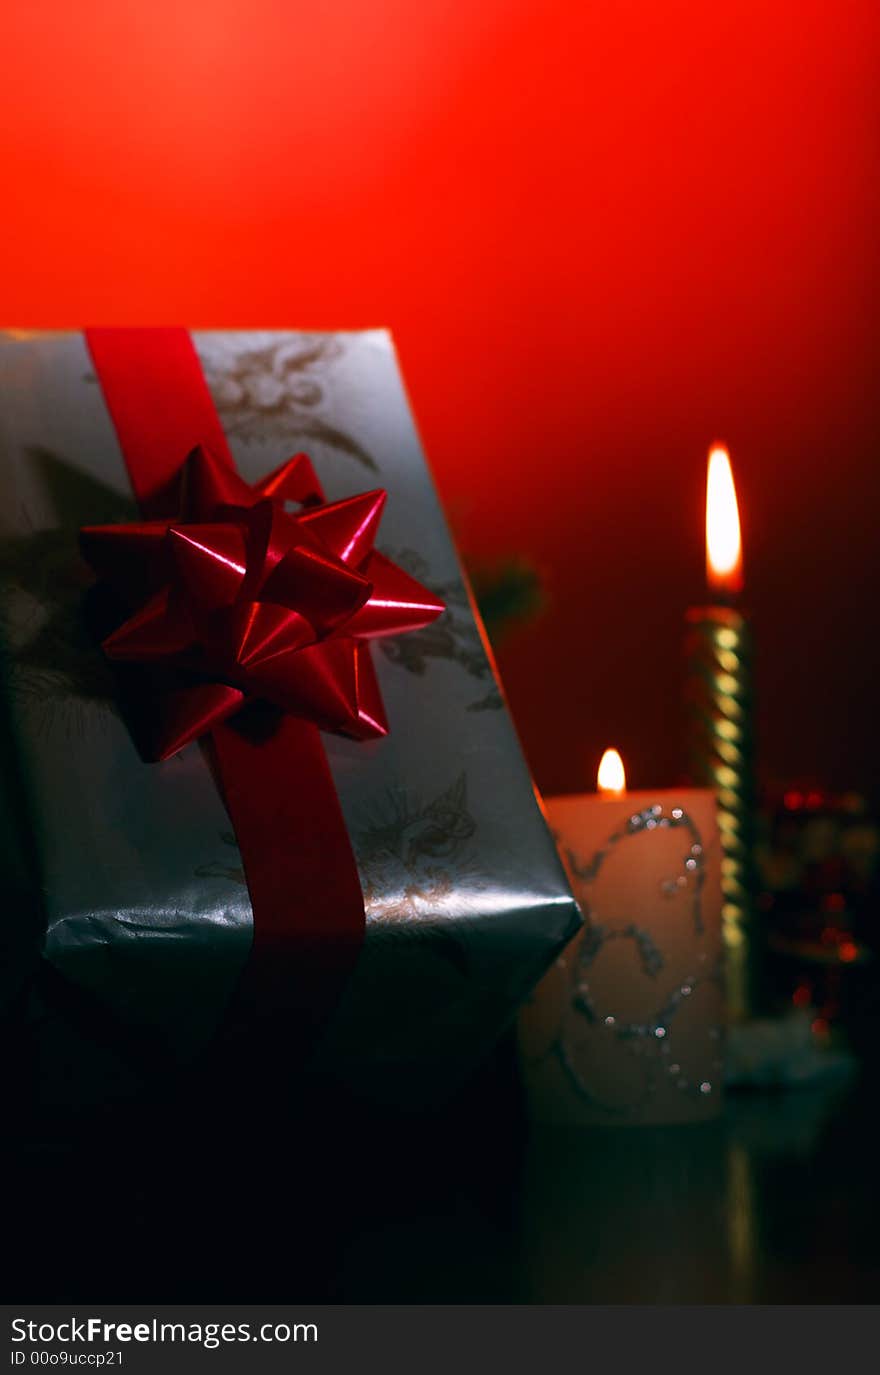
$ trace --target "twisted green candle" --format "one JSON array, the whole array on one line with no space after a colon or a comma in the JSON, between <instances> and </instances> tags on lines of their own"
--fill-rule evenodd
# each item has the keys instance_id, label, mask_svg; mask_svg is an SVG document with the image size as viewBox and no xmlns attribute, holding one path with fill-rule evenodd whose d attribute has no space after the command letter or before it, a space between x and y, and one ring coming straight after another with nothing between
<instances>
[{"instance_id":1,"label":"twisted green candle","mask_svg":"<svg viewBox=\"0 0 880 1375\"><path fill-rule=\"evenodd\" d=\"M725 957L725 976L728 1013L732 1019L741 1019L756 1011L758 944L755 931L754 814L754 746L752 696L752 648L749 627L741 613L729 607L712 606L688 611L686 647L690 738L690 772L694 783L715 789L721 845L722 927Z\"/></svg>"}]
</instances>

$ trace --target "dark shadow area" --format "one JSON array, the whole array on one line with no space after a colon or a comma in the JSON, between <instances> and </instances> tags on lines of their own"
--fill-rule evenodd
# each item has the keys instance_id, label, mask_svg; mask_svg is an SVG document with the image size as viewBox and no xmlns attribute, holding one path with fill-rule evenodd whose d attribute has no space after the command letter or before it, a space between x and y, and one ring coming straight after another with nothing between
<instances>
[{"instance_id":1,"label":"dark shadow area","mask_svg":"<svg viewBox=\"0 0 880 1375\"><path fill-rule=\"evenodd\" d=\"M6 1195L4 1294L17 1301L81 1302L100 1294L104 1302L260 1301L507 1301L516 1289L514 1208L523 1130L512 1052L508 1044L454 1103L430 1113L381 1112L341 1099L333 1087L255 1075L254 1089L216 1079L130 1109L81 1116L12 1112L17 1139L7 1141L5 1169L17 1186Z\"/></svg>"},{"instance_id":2,"label":"dark shadow area","mask_svg":"<svg viewBox=\"0 0 880 1375\"><path fill-rule=\"evenodd\" d=\"M705 1126L576 1130L527 1125L513 1046L509 1038L455 1100L430 1112L391 1111L346 1099L330 1084L285 1078L279 1066L256 1066L251 1085L218 1076L133 1108L85 1115L12 1112L18 1140L7 1143L5 1226L5 1293L13 1301L103 1302L602 1303L872 1303L880 1295L877 1075L869 1066L855 1079L819 1088L730 1094L723 1119Z\"/></svg>"}]
</instances>

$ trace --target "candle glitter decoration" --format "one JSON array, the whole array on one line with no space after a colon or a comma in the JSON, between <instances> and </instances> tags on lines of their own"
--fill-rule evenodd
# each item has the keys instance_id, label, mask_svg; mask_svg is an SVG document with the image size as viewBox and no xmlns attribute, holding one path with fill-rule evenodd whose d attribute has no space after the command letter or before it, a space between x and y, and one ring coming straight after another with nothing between
<instances>
[{"instance_id":1,"label":"candle glitter decoration","mask_svg":"<svg viewBox=\"0 0 880 1375\"><path fill-rule=\"evenodd\" d=\"M709 455L706 513L707 580L714 604L688 610L686 646L691 778L694 784L715 789L722 848L722 930L724 947L727 1010L730 1020L740 1020L754 1013L758 999L755 931L754 810L754 750L752 684L752 640L746 617L732 604L742 589L742 552L736 497L727 449L715 445Z\"/></svg>"}]
</instances>

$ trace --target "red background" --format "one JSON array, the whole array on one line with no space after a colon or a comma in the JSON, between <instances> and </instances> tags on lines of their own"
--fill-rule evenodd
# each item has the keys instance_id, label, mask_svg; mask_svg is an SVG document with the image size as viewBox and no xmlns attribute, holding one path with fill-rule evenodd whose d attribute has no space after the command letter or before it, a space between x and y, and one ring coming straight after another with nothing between
<instances>
[{"instance_id":1,"label":"red background","mask_svg":"<svg viewBox=\"0 0 880 1375\"><path fill-rule=\"evenodd\" d=\"M871 786L879 771L874 600L878 571L876 251L878 8L874 0L729 0L721 6L686 0L324 0L116 0L110 4L7 0L0 23L3 196L2 312L10 324L157 323L240 326L392 326L398 340L415 409L461 545L471 559L526 553L546 575L550 611L502 649L501 668L538 781L550 791L587 785L604 743L620 745L635 783L668 783L683 771L678 722L682 610L702 597L702 501L706 445L718 435L731 445L743 509L747 587L759 643L763 774L770 779L810 775L833 786Z\"/></svg>"}]
</instances>

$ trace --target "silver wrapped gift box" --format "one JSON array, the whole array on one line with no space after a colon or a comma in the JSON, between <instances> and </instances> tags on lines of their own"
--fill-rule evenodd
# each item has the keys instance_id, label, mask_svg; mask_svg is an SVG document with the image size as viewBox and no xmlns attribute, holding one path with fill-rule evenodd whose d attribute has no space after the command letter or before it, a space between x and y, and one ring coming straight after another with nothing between
<instances>
[{"instance_id":1,"label":"silver wrapped gift box","mask_svg":"<svg viewBox=\"0 0 880 1375\"><path fill-rule=\"evenodd\" d=\"M366 936L356 969L318 1047L315 1064L360 1085L383 1084L407 1093L455 1078L487 1052L580 921L499 688L410 414L391 338L384 330L354 333L196 332L193 341L240 472L252 483L299 449L309 453L330 501L381 485L389 495L376 546L444 598L448 611L428 629L376 643L372 650L391 728L388 738L367 744L323 736L357 862L365 900ZM202 751L192 744L164 764L143 763L115 706L111 674L83 622L82 601L92 577L78 556L79 526L138 518L126 469L84 337L77 333L8 332L0 340L0 503L7 882L7 995L34 1016L43 1076L77 1094L81 1042L125 1080L125 1035L182 1065L196 1058L215 1034L252 945L252 914L235 837ZM101 1046L103 1017L112 1032Z\"/></svg>"}]
</instances>

